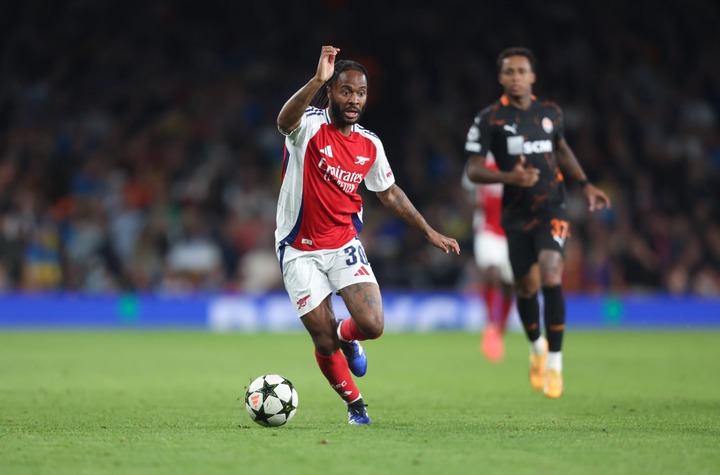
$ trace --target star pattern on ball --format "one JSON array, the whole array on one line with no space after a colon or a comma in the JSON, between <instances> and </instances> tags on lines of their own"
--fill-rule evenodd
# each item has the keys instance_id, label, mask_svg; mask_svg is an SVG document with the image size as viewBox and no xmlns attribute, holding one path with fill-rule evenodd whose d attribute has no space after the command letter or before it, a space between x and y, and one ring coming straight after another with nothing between
<instances>
[{"instance_id":1,"label":"star pattern on ball","mask_svg":"<svg viewBox=\"0 0 720 475\"><path fill-rule=\"evenodd\" d=\"M246 409L252 420L261 425L272 427L283 425L293 417L298 407L297 392L290 381L279 375L266 375L258 378L252 382L246 393Z\"/></svg>"}]
</instances>

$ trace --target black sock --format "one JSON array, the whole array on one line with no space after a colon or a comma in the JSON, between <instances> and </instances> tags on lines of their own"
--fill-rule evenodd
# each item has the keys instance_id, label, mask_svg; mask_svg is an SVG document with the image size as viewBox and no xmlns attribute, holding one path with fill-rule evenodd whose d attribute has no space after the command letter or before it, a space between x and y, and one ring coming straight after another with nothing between
<instances>
[{"instance_id":1,"label":"black sock","mask_svg":"<svg viewBox=\"0 0 720 475\"><path fill-rule=\"evenodd\" d=\"M541 335L539 323L540 318L537 294L527 298L518 297L516 300L517 309L522 323L528 338L531 342L537 340Z\"/></svg>"},{"instance_id":2,"label":"black sock","mask_svg":"<svg viewBox=\"0 0 720 475\"><path fill-rule=\"evenodd\" d=\"M557 352L561 351L565 325L566 310L564 297L562 287L558 286L544 287L542 289L544 300L544 318L549 351L553 352Z\"/></svg>"}]
</instances>

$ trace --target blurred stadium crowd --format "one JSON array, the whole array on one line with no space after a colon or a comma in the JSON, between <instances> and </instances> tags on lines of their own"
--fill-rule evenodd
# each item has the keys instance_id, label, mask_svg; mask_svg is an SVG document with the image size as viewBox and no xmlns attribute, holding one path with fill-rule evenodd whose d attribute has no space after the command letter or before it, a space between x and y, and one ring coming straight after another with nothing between
<instances>
[{"instance_id":1,"label":"blurred stadium crowd","mask_svg":"<svg viewBox=\"0 0 720 475\"><path fill-rule=\"evenodd\" d=\"M249 11L245 3L87 0L51 1L3 2L0 17L0 289L30 291L252 291L282 288L272 242L283 142L274 122L282 102L313 75L321 44L340 46L342 57L363 61L370 73L370 102L362 123L382 137L399 184L437 230L457 237L465 252L458 258L438 252L385 211L375 197L366 193L363 241L382 288L457 289L472 287L478 279L472 255L472 201L461 186L465 135L475 113L499 96L494 58L507 45L533 48L539 60L536 94L563 106L567 139L592 180L612 195L613 209L589 215L576 184L568 183L574 227L567 254L565 285L569 292L663 291L678 294L720 295L720 28L720 6L711 0L658 3L646 0L593 2L507 0L493 3L449 1L421 6L406 2L331 0L304 2L255 2Z\"/></svg>"}]
</instances>

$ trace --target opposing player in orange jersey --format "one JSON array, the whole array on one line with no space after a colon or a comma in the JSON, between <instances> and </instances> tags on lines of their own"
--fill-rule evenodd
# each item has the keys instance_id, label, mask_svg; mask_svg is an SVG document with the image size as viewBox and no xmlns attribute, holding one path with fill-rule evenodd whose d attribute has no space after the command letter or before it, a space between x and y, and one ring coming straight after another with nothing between
<instances>
[{"instance_id":1,"label":"opposing player in orange jersey","mask_svg":"<svg viewBox=\"0 0 720 475\"><path fill-rule=\"evenodd\" d=\"M504 90L501 98L477 114L468 132L465 150L469 153L466 172L470 180L477 183L502 183L504 187L502 205L502 226L506 233L509 253L514 279L517 309L530 345L530 381L533 388L542 391L548 398L559 398L563 392L562 365L562 346L565 327L565 303L562 285L565 243L570 236L566 198L565 174L579 183L591 211L609 206L611 202L605 193L591 184L565 139L562 109L553 102L539 100L531 93L536 77L536 57L527 48L507 48L498 57L498 80ZM539 294L542 291L545 337L541 329ZM488 152L493 154L498 170L487 167Z\"/></svg>"}]
</instances>

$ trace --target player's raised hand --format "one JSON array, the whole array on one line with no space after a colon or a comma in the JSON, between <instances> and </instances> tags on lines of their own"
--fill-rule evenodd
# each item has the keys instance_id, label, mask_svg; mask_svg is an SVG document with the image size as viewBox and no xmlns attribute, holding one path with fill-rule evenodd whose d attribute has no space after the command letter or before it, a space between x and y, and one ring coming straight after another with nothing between
<instances>
[{"instance_id":1,"label":"player's raised hand","mask_svg":"<svg viewBox=\"0 0 720 475\"><path fill-rule=\"evenodd\" d=\"M508 174L508 179L507 183L513 185L524 187L531 187L535 185L539 179L540 170L535 167L524 167L524 157L521 156L521 159Z\"/></svg>"},{"instance_id":2,"label":"player's raised hand","mask_svg":"<svg viewBox=\"0 0 720 475\"><path fill-rule=\"evenodd\" d=\"M610 198L601 190L593 185L589 183L583 187L583 194L585 195L589 205L589 210L593 211L611 207Z\"/></svg>"},{"instance_id":3,"label":"player's raised hand","mask_svg":"<svg viewBox=\"0 0 720 475\"><path fill-rule=\"evenodd\" d=\"M324 82L328 81L332 76L334 72L334 66L335 58L340 49L332 46L323 46L322 48L320 57L316 74L317 78Z\"/></svg>"}]
</instances>

